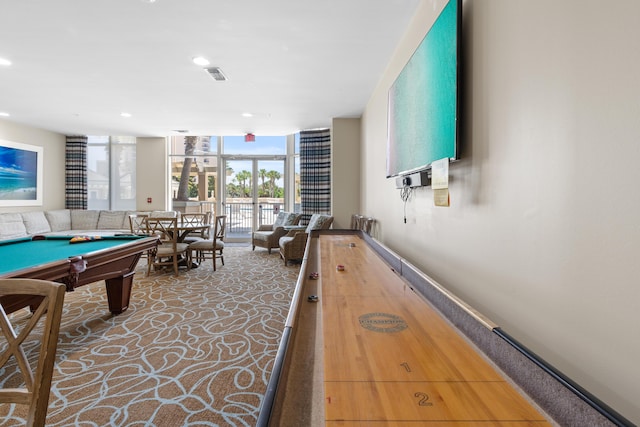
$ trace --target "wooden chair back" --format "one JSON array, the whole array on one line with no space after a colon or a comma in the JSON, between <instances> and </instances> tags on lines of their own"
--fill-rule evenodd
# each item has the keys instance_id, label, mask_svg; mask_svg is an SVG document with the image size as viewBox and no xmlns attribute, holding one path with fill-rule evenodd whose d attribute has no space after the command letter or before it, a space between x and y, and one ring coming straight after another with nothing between
<instances>
[{"instance_id":1,"label":"wooden chair back","mask_svg":"<svg viewBox=\"0 0 640 427\"><path fill-rule=\"evenodd\" d=\"M211 237L212 237L212 230L214 219L214 214L211 212L206 212L205 215L205 223L209 224L209 228L207 228L203 234L203 237L207 239Z\"/></svg>"},{"instance_id":2,"label":"wooden chair back","mask_svg":"<svg viewBox=\"0 0 640 427\"><path fill-rule=\"evenodd\" d=\"M146 234L158 236L163 244L171 244L175 247L178 235L177 224L178 220L177 217L153 217L149 216L144 219L145 225L145 230Z\"/></svg>"},{"instance_id":3,"label":"wooden chair back","mask_svg":"<svg viewBox=\"0 0 640 427\"><path fill-rule=\"evenodd\" d=\"M146 214L129 214L129 220L130 230L132 234L139 235L147 234L146 229L146 218L150 215Z\"/></svg>"},{"instance_id":4,"label":"wooden chair back","mask_svg":"<svg viewBox=\"0 0 640 427\"><path fill-rule=\"evenodd\" d=\"M181 215L180 220L183 225L194 225L196 226L206 224L211 224L211 215L208 211L207 213L186 213ZM196 236L204 239L208 238L210 233L209 228L206 228L196 232L190 232L189 236L195 235Z\"/></svg>"},{"instance_id":5,"label":"wooden chair back","mask_svg":"<svg viewBox=\"0 0 640 427\"><path fill-rule=\"evenodd\" d=\"M207 218L208 214L204 213L183 213L180 218L182 223L184 224L191 225L196 225L200 224L205 223Z\"/></svg>"},{"instance_id":6,"label":"wooden chair back","mask_svg":"<svg viewBox=\"0 0 640 427\"><path fill-rule=\"evenodd\" d=\"M172 266L176 277L178 274L178 267L179 255L184 254L188 254L188 244L178 242L178 217L150 217L145 218L147 234L160 237L160 244L155 252L151 252L147 272L148 275L153 267ZM190 261L187 259L187 267L190 268Z\"/></svg>"},{"instance_id":7,"label":"wooden chair back","mask_svg":"<svg viewBox=\"0 0 640 427\"><path fill-rule=\"evenodd\" d=\"M219 215L215 216L214 227L214 236L215 236L214 240L224 241L226 234L226 223L227 215Z\"/></svg>"},{"instance_id":8,"label":"wooden chair back","mask_svg":"<svg viewBox=\"0 0 640 427\"><path fill-rule=\"evenodd\" d=\"M131 234L136 235L148 235L147 230L146 218L150 215L146 214L132 214L128 216ZM149 256L151 249L143 253L140 257L145 259L147 263L149 263L150 255Z\"/></svg>"},{"instance_id":9,"label":"wooden chair back","mask_svg":"<svg viewBox=\"0 0 640 427\"><path fill-rule=\"evenodd\" d=\"M223 253L224 247L224 241L226 230L226 215L214 216L213 233L209 239L191 243L189 246L190 257L200 262L206 259L212 259L214 272L217 268L216 263L216 259L220 259L224 266L224 257Z\"/></svg>"},{"instance_id":10,"label":"wooden chair back","mask_svg":"<svg viewBox=\"0 0 640 427\"><path fill-rule=\"evenodd\" d=\"M29 409L27 419L27 426L44 426L47 413L51 383L56 355L57 345L65 291L65 284L35 279L0 279L0 297L12 296L30 296L34 295L42 297L37 307L32 307L32 314L17 331L12 322L17 323L15 315L8 316L5 311L0 298L0 329L5 341L4 346L0 345L0 367L5 369L13 367L21 374L24 387L0 388L0 403L12 403L28 405ZM34 337L39 334L39 352L35 374L30 364L23 345L29 337ZM44 319L42 329L35 327Z\"/></svg>"},{"instance_id":11,"label":"wooden chair back","mask_svg":"<svg viewBox=\"0 0 640 427\"><path fill-rule=\"evenodd\" d=\"M214 270L215 272L215 259L219 258L224 266L224 256L223 252L224 248L224 241L226 234L226 223L227 215L219 215L215 217L214 224L214 255L213 253Z\"/></svg>"}]
</instances>

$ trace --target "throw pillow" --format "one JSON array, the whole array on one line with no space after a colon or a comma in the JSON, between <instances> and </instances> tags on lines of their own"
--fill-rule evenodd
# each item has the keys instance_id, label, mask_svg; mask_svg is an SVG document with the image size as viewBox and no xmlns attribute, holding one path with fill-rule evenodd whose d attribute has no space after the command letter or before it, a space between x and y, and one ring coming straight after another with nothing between
<instances>
[{"instance_id":1,"label":"throw pillow","mask_svg":"<svg viewBox=\"0 0 640 427\"><path fill-rule=\"evenodd\" d=\"M280 211L278 214L276 219L273 224L273 229L275 229L277 227L283 226L286 218L287 217L287 213L283 211Z\"/></svg>"},{"instance_id":2,"label":"throw pillow","mask_svg":"<svg viewBox=\"0 0 640 427\"><path fill-rule=\"evenodd\" d=\"M58 210L45 211L45 215L50 225L52 232L64 231L71 230L71 221L70 210L66 209Z\"/></svg>"},{"instance_id":3,"label":"throw pillow","mask_svg":"<svg viewBox=\"0 0 640 427\"><path fill-rule=\"evenodd\" d=\"M125 213L122 211L112 211L102 210L99 214L97 229L114 229L129 228L129 224L127 224L127 227L123 227L123 218Z\"/></svg>"},{"instance_id":4,"label":"throw pillow","mask_svg":"<svg viewBox=\"0 0 640 427\"><path fill-rule=\"evenodd\" d=\"M289 226L296 225L300 216L300 214L292 213L288 213L283 224L281 225L285 226Z\"/></svg>"},{"instance_id":5,"label":"throw pillow","mask_svg":"<svg viewBox=\"0 0 640 427\"><path fill-rule=\"evenodd\" d=\"M51 232L51 228L47 220L43 211L31 211L29 212L24 212L21 214L26 228L26 232L30 235L33 235Z\"/></svg>"},{"instance_id":6,"label":"throw pillow","mask_svg":"<svg viewBox=\"0 0 640 427\"><path fill-rule=\"evenodd\" d=\"M27 231L20 213L4 213L0 215L0 240L5 239L11 239L15 238L24 237L27 235Z\"/></svg>"}]
</instances>

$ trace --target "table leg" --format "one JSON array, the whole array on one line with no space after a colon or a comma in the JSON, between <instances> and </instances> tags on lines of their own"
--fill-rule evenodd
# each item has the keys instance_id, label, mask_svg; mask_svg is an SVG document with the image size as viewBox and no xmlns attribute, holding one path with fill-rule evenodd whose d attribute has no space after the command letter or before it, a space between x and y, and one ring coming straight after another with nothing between
<instances>
[{"instance_id":1,"label":"table leg","mask_svg":"<svg viewBox=\"0 0 640 427\"><path fill-rule=\"evenodd\" d=\"M119 314L127 310L130 301L133 279L135 272L133 271L122 276L105 280L109 309L114 314Z\"/></svg>"}]
</instances>

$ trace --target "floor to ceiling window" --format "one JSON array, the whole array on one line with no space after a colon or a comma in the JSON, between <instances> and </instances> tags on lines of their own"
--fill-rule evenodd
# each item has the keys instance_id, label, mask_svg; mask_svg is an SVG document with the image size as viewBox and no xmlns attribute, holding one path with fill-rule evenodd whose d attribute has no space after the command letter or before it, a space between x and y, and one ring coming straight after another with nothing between
<instances>
[{"instance_id":1,"label":"floor to ceiling window","mask_svg":"<svg viewBox=\"0 0 640 427\"><path fill-rule=\"evenodd\" d=\"M88 208L92 210L108 209L115 210L136 210L136 137L88 136L87 145L87 170Z\"/></svg>"},{"instance_id":2,"label":"floor to ceiling window","mask_svg":"<svg viewBox=\"0 0 640 427\"><path fill-rule=\"evenodd\" d=\"M170 146L173 208L182 212L211 210L218 214L227 214L227 240L249 240L252 230L262 224L272 223L280 210L299 210L299 163L297 159L297 135L285 136L256 136L253 142L243 136L203 137L194 136L172 137Z\"/></svg>"},{"instance_id":3,"label":"floor to ceiling window","mask_svg":"<svg viewBox=\"0 0 640 427\"><path fill-rule=\"evenodd\" d=\"M220 176L217 153L218 147L218 136L177 136L170 139L171 191L172 209L187 213L198 212L215 212L215 206L218 199L218 180Z\"/></svg>"},{"instance_id":4,"label":"floor to ceiling window","mask_svg":"<svg viewBox=\"0 0 640 427\"><path fill-rule=\"evenodd\" d=\"M291 173L293 180L293 184L290 188L290 198L294 203L293 212L302 212L301 207L300 173L300 134L296 133L294 136L293 141L290 140L288 145L290 153L289 158L293 160L290 163L293 170Z\"/></svg>"}]
</instances>

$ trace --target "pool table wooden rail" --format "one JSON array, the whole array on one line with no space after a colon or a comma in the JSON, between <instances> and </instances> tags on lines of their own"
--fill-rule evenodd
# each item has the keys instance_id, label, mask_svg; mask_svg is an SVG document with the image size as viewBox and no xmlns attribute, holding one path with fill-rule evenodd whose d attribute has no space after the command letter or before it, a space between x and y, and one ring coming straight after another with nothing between
<instances>
[{"instance_id":1,"label":"pool table wooden rail","mask_svg":"<svg viewBox=\"0 0 640 427\"><path fill-rule=\"evenodd\" d=\"M136 266L142 254L157 247L158 241L157 237L143 237L128 242L124 241L118 247L95 250L87 253L0 274L0 278L33 278L60 282L65 284L68 291L72 291L77 287L103 280L105 281L109 309L113 314L118 314L126 310L129 304L133 278ZM0 297L7 313L29 306L33 302L26 296L12 296ZM78 246L82 249L83 242Z\"/></svg>"}]
</instances>

